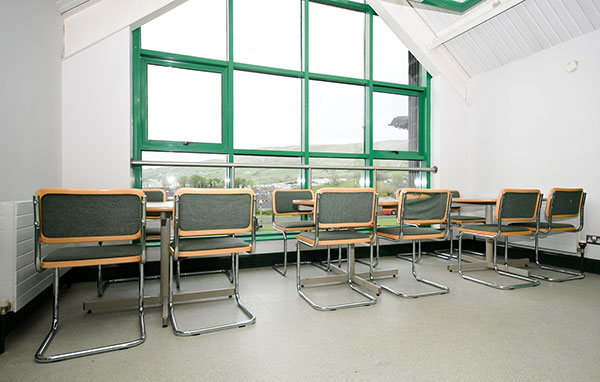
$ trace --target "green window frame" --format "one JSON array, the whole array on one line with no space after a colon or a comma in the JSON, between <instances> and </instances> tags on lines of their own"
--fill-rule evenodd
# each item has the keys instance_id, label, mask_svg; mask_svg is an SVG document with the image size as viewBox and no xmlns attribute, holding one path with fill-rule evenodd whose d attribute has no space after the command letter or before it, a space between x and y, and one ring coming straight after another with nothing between
<instances>
[{"instance_id":1,"label":"green window frame","mask_svg":"<svg viewBox=\"0 0 600 382\"><path fill-rule=\"evenodd\" d=\"M132 96L133 133L132 160L141 160L142 151L214 153L227 155L229 163L233 163L235 155L271 156L278 157L297 157L302 159L302 164L309 164L310 158L346 158L363 159L366 166L372 166L375 159L387 159L415 161L421 162L421 167L430 167L430 75L419 65L419 83L415 85L373 81L373 17L377 16L368 4L345 0L298 0L301 7L302 29L301 37L302 55L301 70L291 70L236 62L233 41L233 0L226 0L228 9L227 19L228 37L227 45L228 59L224 61L142 49L140 27L132 32ZM148 140L147 135L147 96L148 92L147 73L148 65L157 65L188 69L221 73L222 77L222 144ZM234 114L234 74L236 70L298 78L302 80L302 121L301 146L299 151L259 150L235 149L233 144ZM310 80L316 80L364 86L366 90L364 115L365 121L364 153L309 152L309 97L308 86ZM309 21L309 8L312 3L322 4L360 12L365 15L365 78L352 78L311 72L309 66ZM373 94L378 92L413 96L418 97L419 103L418 151L382 151L373 149ZM141 187L141 166L133 165L134 187ZM430 173L426 172L427 184L430 184ZM369 173L369 181L373 186L373 175ZM307 169L304 178L308 178Z\"/></svg>"}]
</instances>

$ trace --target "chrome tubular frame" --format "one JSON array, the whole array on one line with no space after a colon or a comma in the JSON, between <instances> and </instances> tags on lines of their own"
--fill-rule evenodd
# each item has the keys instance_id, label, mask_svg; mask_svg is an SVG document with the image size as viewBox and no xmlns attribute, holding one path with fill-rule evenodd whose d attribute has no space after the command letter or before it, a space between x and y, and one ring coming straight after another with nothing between
<instances>
[{"instance_id":1,"label":"chrome tubular frame","mask_svg":"<svg viewBox=\"0 0 600 382\"><path fill-rule=\"evenodd\" d=\"M213 289L198 292L188 293L189 299L185 298L186 294L174 296L173 287L174 262L179 260L179 243L180 241L178 233L179 225L179 196L175 194L174 203L174 211L173 215L174 223L174 245L172 255L169 262L168 312L171 325L176 336L191 336L233 328L238 327L242 327L256 323L256 317L246 306L241 303L239 293L239 253L231 253L232 266L233 288ZM196 302L204 300L212 300L216 298L222 298L235 297L235 301L237 305L248 318L247 320L196 329L186 330L180 329L177 325L174 310L174 298L183 297L180 301L187 301L192 300ZM254 252L256 247L256 231L257 221L253 211L252 221L252 233L251 252ZM253 200L252 209L254 212L255 200Z\"/></svg>"},{"instance_id":2,"label":"chrome tubular frame","mask_svg":"<svg viewBox=\"0 0 600 382\"><path fill-rule=\"evenodd\" d=\"M415 293L403 293L381 283L375 280L378 278L375 276L371 278L371 281L385 290L397 296L405 298L416 298L449 293L450 289L446 286L430 280L425 279L419 276L416 271L416 265L421 259L421 239L413 239L412 242L411 272L416 281L429 285L438 289L438 290ZM384 239L398 242L402 240L403 236L402 227L404 227L404 217L405 209L402 209L398 215L399 223L399 236L398 240L394 240L383 237ZM447 219L446 226L446 238L449 228L449 219ZM407 194L403 194L402 204L403 206L406 201ZM418 240L418 259L416 255L416 243ZM450 195L447 206L451 205L451 195ZM404 260L404 257L400 255L395 256ZM377 241L380 239L377 236Z\"/></svg>"},{"instance_id":3,"label":"chrome tubular frame","mask_svg":"<svg viewBox=\"0 0 600 382\"><path fill-rule=\"evenodd\" d=\"M301 245L305 245L309 247L314 248L319 245L319 218L320 194L318 194L316 199L315 236L315 243L311 244L300 239L297 240L296 247L297 258L296 265L296 287L299 295L312 307L317 310L324 311L334 311L338 309L350 308L373 305L377 303L377 298L381 293L381 288L374 285L359 275L355 274L355 244L347 244L348 255L347 268L345 272L338 267L331 265L328 247L328 261L329 267L337 274L317 277L301 279ZM313 286L322 286L335 285L338 284L348 284L351 289L367 299L367 301L362 301L349 303L328 305L321 305L316 303L305 294L302 288ZM369 243L370 249L369 274L373 274L373 239L375 235L373 235ZM373 208L373 218L375 228L376 226L376 208ZM360 289L358 286L361 287L376 295L374 296ZM377 204L377 194L375 197L375 207Z\"/></svg>"},{"instance_id":4,"label":"chrome tubular frame","mask_svg":"<svg viewBox=\"0 0 600 382\"><path fill-rule=\"evenodd\" d=\"M138 308L137 306L140 329L140 337L134 340L82 350L63 353L48 356L44 354L57 332L59 327L59 303L58 299L59 293L59 268L54 268L53 295L53 308L52 323L50 331L37 351L35 355L35 361L41 363L48 363L90 355L130 348L142 344L146 338L146 334L144 316L144 265L146 258L144 229L145 231L145 196L142 200L142 217L141 256L139 266L139 271ZM39 233L39 224L36 224L36 237ZM38 223L39 210L34 218ZM34 203L34 207L39 207L39 199L38 203ZM35 241L39 243L39 236Z\"/></svg>"},{"instance_id":5,"label":"chrome tubular frame","mask_svg":"<svg viewBox=\"0 0 600 382\"><path fill-rule=\"evenodd\" d=\"M547 236L551 234L552 216L552 212L551 212L547 219L548 229L546 232L540 232L539 229L535 237L535 264L541 269L564 274L569 275L565 277L552 277L544 275L531 273L530 276L534 278L552 282L561 282L580 279L585 278L583 265L584 265L584 250L578 250L580 256L581 268L580 272L565 269L542 264L539 262L539 236ZM584 226L584 210L586 198L586 193L583 193L580 212L580 218L579 227L574 231L567 231L570 232L580 232ZM553 210L554 197L551 202L550 211Z\"/></svg>"},{"instance_id":6,"label":"chrome tubular frame","mask_svg":"<svg viewBox=\"0 0 600 382\"><path fill-rule=\"evenodd\" d=\"M513 284L504 285L488 281L465 274L462 268L462 240L463 232L460 232L458 236L459 243L458 266L458 271L462 278L474 282L497 289L504 290L511 290L519 288L539 286L540 282L532 278L506 271L498 268L497 261L497 240L500 236L502 223L502 215L504 196L503 196L500 201L497 226L497 232L492 235L481 235L469 233L469 235L479 236L484 238L493 240L493 260L492 267L495 272L501 275L525 281L525 283ZM539 210L541 207L542 194L539 195L540 200L536 217L536 231L532 234L536 235L539 230ZM506 267L508 260L508 236L505 236L505 257L504 264Z\"/></svg>"}]
</instances>

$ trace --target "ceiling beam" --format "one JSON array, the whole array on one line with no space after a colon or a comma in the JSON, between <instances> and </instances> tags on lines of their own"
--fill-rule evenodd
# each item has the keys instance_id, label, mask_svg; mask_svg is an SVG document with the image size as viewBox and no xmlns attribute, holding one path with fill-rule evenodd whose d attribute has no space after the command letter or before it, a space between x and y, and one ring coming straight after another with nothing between
<instances>
[{"instance_id":1,"label":"ceiling beam","mask_svg":"<svg viewBox=\"0 0 600 382\"><path fill-rule=\"evenodd\" d=\"M437 33L438 37L432 43L428 45L428 49L434 49L462 34L491 19L519 4L526 0L497 0L490 3L485 4L462 17L459 21L445 28Z\"/></svg>"},{"instance_id":2,"label":"ceiling beam","mask_svg":"<svg viewBox=\"0 0 600 382\"><path fill-rule=\"evenodd\" d=\"M426 48L437 37L429 27L406 0L367 0L367 2L405 45L432 76L443 75L465 100L467 96L467 82L470 77L449 51L443 45L433 51Z\"/></svg>"},{"instance_id":3,"label":"ceiling beam","mask_svg":"<svg viewBox=\"0 0 600 382\"><path fill-rule=\"evenodd\" d=\"M64 15L64 38L63 57L66 58L73 55L86 48L127 27L136 28L186 1L186 0L104 0L90 3L85 6L77 7Z\"/></svg>"}]
</instances>

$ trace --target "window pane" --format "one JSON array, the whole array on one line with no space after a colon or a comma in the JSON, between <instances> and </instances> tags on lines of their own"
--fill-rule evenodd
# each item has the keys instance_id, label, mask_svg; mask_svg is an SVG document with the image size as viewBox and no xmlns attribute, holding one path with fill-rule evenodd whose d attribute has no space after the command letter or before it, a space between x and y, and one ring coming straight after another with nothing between
<instances>
[{"instance_id":1,"label":"window pane","mask_svg":"<svg viewBox=\"0 0 600 382\"><path fill-rule=\"evenodd\" d=\"M234 75L234 147L240 149L266 149L296 151L300 150L301 136L301 79L278 76L236 71Z\"/></svg>"},{"instance_id":2,"label":"window pane","mask_svg":"<svg viewBox=\"0 0 600 382\"><path fill-rule=\"evenodd\" d=\"M227 19L226 0L189 0L142 26L141 32L142 48L146 49L207 58L225 60L227 52Z\"/></svg>"},{"instance_id":3,"label":"window pane","mask_svg":"<svg viewBox=\"0 0 600 382\"><path fill-rule=\"evenodd\" d=\"M276 189L299 189L301 184L302 177L301 170L297 169L250 168L236 168L236 187L249 187L255 191L257 198L257 216L262 227L258 232L273 232L272 223L272 192ZM235 163L276 164L280 164L297 165L301 164L301 158L293 157L289 158L285 157L249 156L234 156ZM289 218L276 219L280 221L299 220L299 217L287 217Z\"/></svg>"},{"instance_id":4,"label":"window pane","mask_svg":"<svg viewBox=\"0 0 600 382\"><path fill-rule=\"evenodd\" d=\"M302 3L297 0L242 0L233 2L234 20L234 55L235 61L258 65L268 66L288 69L299 70L301 61L300 54L301 13Z\"/></svg>"},{"instance_id":5,"label":"window pane","mask_svg":"<svg viewBox=\"0 0 600 382\"><path fill-rule=\"evenodd\" d=\"M317 152L364 153L364 87L360 86L317 81L309 81L309 141L310 151Z\"/></svg>"},{"instance_id":6,"label":"window pane","mask_svg":"<svg viewBox=\"0 0 600 382\"><path fill-rule=\"evenodd\" d=\"M148 65L148 139L187 142L198 142L221 143L222 107L221 86L221 73L204 72L160 66Z\"/></svg>"},{"instance_id":7,"label":"window pane","mask_svg":"<svg viewBox=\"0 0 600 382\"><path fill-rule=\"evenodd\" d=\"M365 64L364 51L364 13L323 5L311 2L309 6L309 72L359 78L364 78L364 68Z\"/></svg>"},{"instance_id":8,"label":"window pane","mask_svg":"<svg viewBox=\"0 0 600 382\"><path fill-rule=\"evenodd\" d=\"M355 187L368 187L368 179L365 171L358 170L312 169L312 183L311 187L315 191L321 188L328 187L350 188ZM310 165L353 166L364 166L364 159L326 158L310 158Z\"/></svg>"},{"instance_id":9,"label":"window pane","mask_svg":"<svg viewBox=\"0 0 600 382\"><path fill-rule=\"evenodd\" d=\"M408 70L409 55L408 50L400 40L388 26L377 16L373 18L373 79L377 81L393 82L397 83L408 84L409 68Z\"/></svg>"},{"instance_id":10,"label":"window pane","mask_svg":"<svg viewBox=\"0 0 600 382\"><path fill-rule=\"evenodd\" d=\"M174 192L177 188L184 187L205 187L212 188L225 186L227 172L225 168L178 167L166 166L142 166L142 188L160 188L165 190L169 199L173 197ZM226 155L216 154L185 153L155 152L150 152L146 151L142 153L142 160L147 161L201 162L208 163L225 163L227 158Z\"/></svg>"},{"instance_id":11,"label":"window pane","mask_svg":"<svg viewBox=\"0 0 600 382\"><path fill-rule=\"evenodd\" d=\"M418 97L394 94L382 93L373 93L373 146L375 150L394 151L410 151L415 152L419 150L418 143L418 128L419 124L418 117Z\"/></svg>"}]
</instances>

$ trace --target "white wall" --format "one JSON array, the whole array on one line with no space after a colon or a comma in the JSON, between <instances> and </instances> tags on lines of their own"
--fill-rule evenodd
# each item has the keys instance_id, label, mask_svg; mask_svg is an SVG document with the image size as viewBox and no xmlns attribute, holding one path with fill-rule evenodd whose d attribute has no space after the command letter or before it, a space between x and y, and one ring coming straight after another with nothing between
<instances>
[{"instance_id":1,"label":"white wall","mask_svg":"<svg viewBox=\"0 0 600 382\"><path fill-rule=\"evenodd\" d=\"M0 172L1 185L0 190L0 201L29 200L34 192L41 187L56 187L61 185L61 141L60 137L61 119L61 75L62 19L53 0L30 0L26 1L10 0L0 2L0 45L2 52L0 63Z\"/></svg>"},{"instance_id":2,"label":"white wall","mask_svg":"<svg viewBox=\"0 0 600 382\"><path fill-rule=\"evenodd\" d=\"M62 170L64 187L131 187L131 177L130 164L132 133L131 128L131 32L126 28L64 61L62 68Z\"/></svg>"},{"instance_id":3,"label":"white wall","mask_svg":"<svg viewBox=\"0 0 600 382\"><path fill-rule=\"evenodd\" d=\"M433 95L434 108L441 104L441 111L434 111L434 128L440 140L434 157L439 159L440 172L438 186L452 187L456 184L464 185L464 177L454 181L458 165L467 175L467 186L463 193L470 195L495 196L501 188L539 188L546 194L551 187L583 187L588 194L585 217L585 226L582 237L587 233L600 234L600 179L598 175L600 130L600 30L593 32L505 66L472 78L469 83L468 103L458 100L442 79L434 82ZM547 246L574 249L577 235L571 234L565 240L559 235L547 241ZM600 260L600 246L588 246L586 256ZM579 60L579 67L574 73L566 73L565 65L572 59ZM466 110L467 123L465 128L463 114Z\"/></svg>"}]
</instances>

